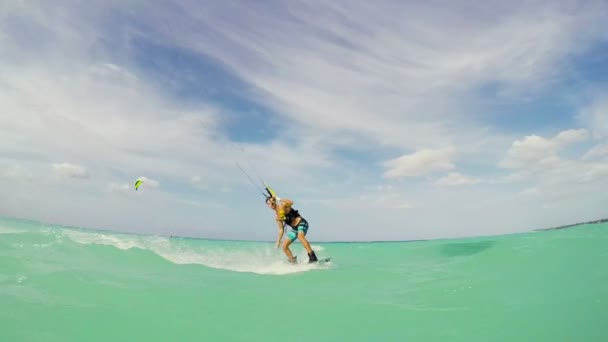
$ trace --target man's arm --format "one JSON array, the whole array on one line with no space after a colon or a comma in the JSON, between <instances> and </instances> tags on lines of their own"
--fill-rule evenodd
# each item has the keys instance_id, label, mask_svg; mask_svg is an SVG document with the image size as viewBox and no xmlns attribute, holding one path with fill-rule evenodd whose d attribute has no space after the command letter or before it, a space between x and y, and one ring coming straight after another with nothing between
<instances>
[{"instance_id":1,"label":"man's arm","mask_svg":"<svg viewBox=\"0 0 608 342\"><path fill-rule=\"evenodd\" d=\"M277 221L278 230L279 230L275 246L278 248L278 247L280 244L282 237L284 233L284 225L282 221L278 220Z\"/></svg>"}]
</instances>

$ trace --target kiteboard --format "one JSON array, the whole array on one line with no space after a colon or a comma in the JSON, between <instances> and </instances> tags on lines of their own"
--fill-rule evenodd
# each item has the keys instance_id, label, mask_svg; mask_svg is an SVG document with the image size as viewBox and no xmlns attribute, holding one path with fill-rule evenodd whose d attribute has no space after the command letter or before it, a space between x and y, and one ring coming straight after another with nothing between
<instances>
[{"instance_id":1,"label":"kiteboard","mask_svg":"<svg viewBox=\"0 0 608 342\"><path fill-rule=\"evenodd\" d=\"M312 263L324 263L328 262L333 258L329 257L328 258L320 259L315 262Z\"/></svg>"},{"instance_id":2,"label":"kiteboard","mask_svg":"<svg viewBox=\"0 0 608 342\"><path fill-rule=\"evenodd\" d=\"M328 257L326 258L316 260L318 261L310 262L305 262L305 264L323 264L331 261L332 257ZM292 264L294 264L294 265L298 264L297 262Z\"/></svg>"}]
</instances>

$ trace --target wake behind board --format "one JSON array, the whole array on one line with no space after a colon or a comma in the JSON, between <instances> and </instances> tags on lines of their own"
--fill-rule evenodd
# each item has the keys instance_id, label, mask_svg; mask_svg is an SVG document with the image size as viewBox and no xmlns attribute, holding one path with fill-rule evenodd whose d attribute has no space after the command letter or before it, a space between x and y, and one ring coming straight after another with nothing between
<instances>
[{"instance_id":1,"label":"wake behind board","mask_svg":"<svg viewBox=\"0 0 608 342\"><path fill-rule=\"evenodd\" d=\"M320 259L313 263L324 263L328 262L333 258L329 257L328 258Z\"/></svg>"}]
</instances>

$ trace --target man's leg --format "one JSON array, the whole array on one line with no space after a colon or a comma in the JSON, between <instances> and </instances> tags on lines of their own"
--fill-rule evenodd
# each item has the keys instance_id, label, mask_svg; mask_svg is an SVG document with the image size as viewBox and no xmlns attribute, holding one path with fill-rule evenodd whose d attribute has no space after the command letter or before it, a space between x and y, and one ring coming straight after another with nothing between
<instances>
[{"instance_id":1,"label":"man's leg","mask_svg":"<svg viewBox=\"0 0 608 342\"><path fill-rule=\"evenodd\" d=\"M306 249L308 254L310 255L313 251L308 241L305 236L309 227L308 222L304 219L302 218L298 226L297 227L297 235L299 240L305 248Z\"/></svg>"},{"instance_id":2,"label":"man's leg","mask_svg":"<svg viewBox=\"0 0 608 342\"><path fill-rule=\"evenodd\" d=\"M306 238L306 236L305 238L306 232L304 231L299 231L298 234L298 239L302 244L309 254L313 252L312 248L311 248L310 244Z\"/></svg>"},{"instance_id":3,"label":"man's leg","mask_svg":"<svg viewBox=\"0 0 608 342\"><path fill-rule=\"evenodd\" d=\"M291 251L289 248L290 244L295 240L295 233L290 231L287 235L287 239L283 242L282 248L284 252L288 258L289 262L295 263L297 261L296 260Z\"/></svg>"},{"instance_id":4,"label":"man's leg","mask_svg":"<svg viewBox=\"0 0 608 342\"><path fill-rule=\"evenodd\" d=\"M298 238L307 251L308 253L309 259L309 263L318 261L318 260L315 253L312 249L308 241L305 236L306 235L306 231L299 231L298 234Z\"/></svg>"}]
</instances>

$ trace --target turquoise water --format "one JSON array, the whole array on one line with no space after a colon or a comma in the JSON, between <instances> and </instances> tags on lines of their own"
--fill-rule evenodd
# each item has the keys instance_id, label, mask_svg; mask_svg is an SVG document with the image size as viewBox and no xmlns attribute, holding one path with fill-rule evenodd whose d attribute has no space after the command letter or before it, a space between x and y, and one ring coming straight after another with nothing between
<instances>
[{"instance_id":1,"label":"turquoise water","mask_svg":"<svg viewBox=\"0 0 608 342\"><path fill-rule=\"evenodd\" d=\"M608 224L585 225L568 229L483 238L387 243L312 243L319 257L334 257L327 265L290 265L272 243L217 241L120 234L54 226L18 220L0 219L0 341L393 341L608 341ZM302 245L296 244L294 250L301 260L307 260Z\"/></svg>"}]
</instances>

